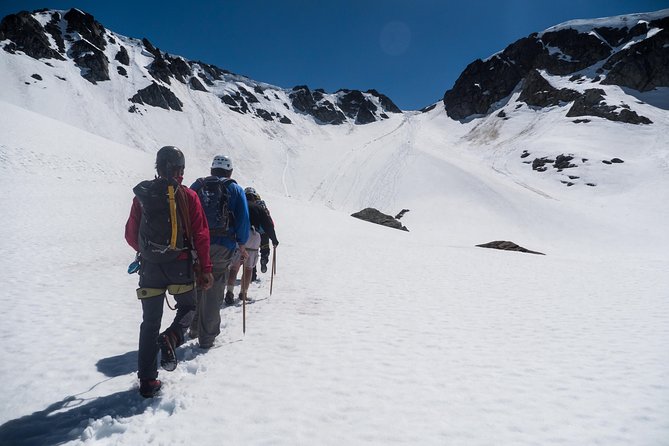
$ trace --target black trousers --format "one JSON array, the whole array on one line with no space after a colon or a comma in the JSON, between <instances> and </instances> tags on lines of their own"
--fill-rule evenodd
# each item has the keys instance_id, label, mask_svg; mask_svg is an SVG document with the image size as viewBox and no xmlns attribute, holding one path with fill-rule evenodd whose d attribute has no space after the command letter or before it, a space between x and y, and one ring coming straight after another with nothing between
<instances>
[{"instance_id":1,"label":"black trousers","mask_svg":"<svg viewBox=\"0 0 669 446\"><path fill-rule=\"evenodd\" d=\"M269 258L270 250L269 241L269 237L270 236L265 233L261 233L261 234L260 257L267 263Z\"/></svg>"},{"instance_id":2,"label":"black trousers","mask_svg":"<svg viewBox=\"0 0 669 446\"><path fill-rule=\"evenodd\" d=\"M186 259L162 264L158 264L142 261L140 271L139 288L163 289L162 294L141 299L143 314L139 337L138 360L138 378L143 379L154 379L158 376L157 365L157 359L159 348L157 341L159 334L167 288L174 285L189 285L194 283L194 273L191 259ZM176 315L171 325L165 331L174 333L177 340L177 346L183 343L184 335L194 317L196 306L196 292L194 287L188 291L173 295L176 302Z\"/></svg>"}]
</instances>

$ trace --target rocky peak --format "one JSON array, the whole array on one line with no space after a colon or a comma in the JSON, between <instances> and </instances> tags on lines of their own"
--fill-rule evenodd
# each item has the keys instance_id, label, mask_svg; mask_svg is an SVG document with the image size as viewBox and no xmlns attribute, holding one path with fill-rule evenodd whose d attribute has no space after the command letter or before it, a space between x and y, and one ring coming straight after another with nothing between
<instances>
[{"instance_id":1,"label":"rocky peak","mask_svg":"<svg viewBox=\"0 0 669 446\"><path fill-rule=\"evenodd\" d=\"M312 93L307 86L295 86L289 94L289 96L294 108L300 112L313 116L319 123L340 125L346 121L345 116L334 104L327 99L321 91L316 91Z\"/></svg>"},{"instance_id":2,"label":"rocky peak","mask_svg":"<svg viewBox=\"0 0 669 446\"><path fill-rule=\"evenodd\" d=\"M620 85L640 91L647 91L657 87L669 87L669 16L669 9L658 13L640 14L588 21L573 21L549 29L542 33L534 33L513 43L501 52L484 61L479 59L468 65L456 81L453 87L444 94L443 102L448 115L453 119L461 120L491 113L519 87L523 88L520 100L534 106L543 107L576 100L582 94L570 89L555 89L541 79L540 71L553 76L568 76L576 74L578 79L590 76L589 81L603 85ZM611 119L613 115L600 111L593 115ZM648 119L637 119L642 124ZM582 103L591 104L587 99Z\"/></svg>"},{"instance_id":3,"label":"rocky peak","mask_svg":"<svg viewBox=\"0 0 669 446\"><path fill-rule=\"evenodd\" d=\"M400 109L386 96L374 90L363 92L359 90L341 89L333 94L328 94L322 89L311 90L306 86L295 86L289 94L293 107L300 112L312 115L319 123L328 124L341 124L350 119L356 124L366 124L389 118L388 113L401 113Z\"/></svg>"},{"instance_id":4,"label":"rocky peak","mask_svg":"<svg viewBox=\"0 0 669 446\"><path fill-rule=\"evenodd\" d=\"M10 42L3 47L4 50L13 54L17 51L23 52L29 56L36 59L51 59L66 60L57 50L52 48L44 27L28 12L23 11L16 14L12 14L4 17L0 23L0 40L9 40Z\"/></svg>"},{"instance_id":5,"label":"rocky peak","mask_svg":"<svg viewBox=\"0 0 669 446\"><path fill-rule=\"evenodd\" d=\"M105 28L98 22L94 18L91 14L86 13L74 8L72 8L66 13L64 17L67 22L67 33L78 33L81 37L94 45L100 50L104 50L106 46L105 33Z\"/></svg>"},{"instance_id":6,"label":"rocky peak","mask_svg":"<svg viewBox=\"0 0 669 446\"><path fill-rule=\"evenodd\" d=\"M129 112L143 114L151 106L173 111L181 111L187 106L175 93L184 89L174 88L175 80L191 90L216 96L224 106L235 112L282 124L290 124L294 121L284 113L307 114L320 124L342 124L346 122L365 124L388 118L390 113L401 113L398 107L386 96L375 90L340 90L335 93L327 93L322 89L310 90L306 85L287 90L263 84L200 61L191 61L162 51L145 38L141 40L118 36L108 30L91 15L73 7L65 12L46 9L9 15L0 21L0 39L3 43L2 50L19 56L23 53L35 59L57 59L66 61L77 67L81 76L93 84L110 80L112 76L119 76L121 82L130 83L135 93L126 99L131 102ZM141 53L141 64L132 58ZM61 81L67 81L65 77L56 75Z\"/></svg>"}]
</instances>

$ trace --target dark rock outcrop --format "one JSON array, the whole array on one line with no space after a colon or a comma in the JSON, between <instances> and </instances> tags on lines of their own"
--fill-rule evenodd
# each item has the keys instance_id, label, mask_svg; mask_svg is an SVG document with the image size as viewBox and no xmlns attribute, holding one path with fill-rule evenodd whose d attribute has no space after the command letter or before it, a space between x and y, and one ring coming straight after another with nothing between
<instances>
[{"instance_id":1,"label":"dark rock outcrop","mask_svg":"<svg viewBox=\"0 0 669 446\"><path fill-rule=\"evenodd\" d=\"M154 82L146 88L140 90L131 98L129 100L134 103L144 104L169 110L182 111L183 104L173 92L168 88Z\"/></svg>"},{"instance_id":2,"label":"dark rock outcrop","mask_svg":"<svg viewBox=\"0 0 669 446\"><path fill-rule=\"evenodd\" d=\"M192 76L189 80L189 86L194 90L205 92L209 91L206 88L198 78L194 76Z\"/></svg>"},{"instance_id":3,"label":"dark rock outcrop","mask_svg":"<svg viewBox=\"0 0 669 446\"><path fill-rule=\"evenodd\" d=\"M180 82L186 84L188 79L192 74L191 68L188 63L179 57L172 57L166 56L165 60L168 65L169 72Z\"/></svg>"},{"instance_id":4,"label":"dark rock outcrop","mask_svg":"<svg viewBox=\"0 0 669 446\"><path fill-rule=\"evenodd\" d=\"M240 92L235 92L231 93L221 96L222 102L229 106L230 109L239 113L244 114L249 112L249 107L247 103L244 99Z\"/></svg>"},{"instance_id":5,"label":"dark rock outcrop","mask_svg":"<svg viewBox=\"0 0 669 446\"><path fill-rule=\"evenodd\" d=\"M590 33L581 33L574 29L568 28L544 33L539 40L546 46L558 49L560 51L547 54L543 52L534 63L534 66L546 69L548 73L558 75L567 75L584 69L610 56L612 51L609 45Z\"/></svg>"},{"instance_id":6,"label":"dark rock outcrop","mask_svg":"<svg viewBox=\"0 0 669 446\"><path fill-rule=\"evenodd\" d=\"M115 60L124 65L127 66L129 65L129 55L125 47L121 45L120 49L115 56Z\"/></svg>"},{"instance_id":7,"label":"dark rock outcrop","mask_svg":"<svg viewBox=\"0 0 669 446\"><path fill-rule=\"evenodd\" d=\"M155 57L162 57L162 55L158 49L146 38L142 38L142 42L146 50L150 53Z\"/></svg>"},{"instance_id":8,"label":"dark rock outcrop","mask_svg":"<svg viewBox=\"0 0 669 446\"><path fill-rule=\"evenodd\" d=\"M294 108L300 112L311 115L316 119L318 123L339 125L346 121L345 115L340 111L329 101L323 97L322 93L316 91L312 94L307 86L295 86L289 94L289 98Z\"/></svg>"},{"instance_id":9,"label":"dark rock outcrop","mask_svg":"<svg viewBox=\"0 0 669 446\"><path fill-rule=\"evenodd\" d=\"M81 38L87 40L99 50L104 50L107 44L105 37L105 28L98 22L94 18L91 14L85 13L77 9L73 8L66 13L64 17L67 22L67 33L71 33L75 32L79 34Z\"/></svg>"},{"instance_id":10,"label":"dark rock outcrop","mask_svg":"<svg viewBox=\"0 0 669 446\"><path fill-rule=\"evenodd\" d=\"M478 247L489 248L503 250L516 251L525 253L529 253L541 255L546 255L540 252L529 250L509 241L494 241L488 243L476 245Z\"/></svg>"},{"instance_id":11,"label":"dark rock outcrop","mask_svg":"<svg viewBox=\"0 0 669 446\"><path fill-rule=\"evenodd\" d=\"M97 47L93 45L86 40L78 40L72 44L68 54L82 71L81 76L95 85L99 81L105 81L110 79L109 74L109 62L105 54Z\"/></svg>"},{"instance_id":12,"label":"dark rock outcrop","mask_svg":"<svg viewBox=\"0 0 669 446\"><path fill-rule=\"evenodd\" d=\"M652 124L651 120L627 108L609 105L605 101L604 97L605 93L602 89L587 89L574 103L566 115L568 117L593 116L601 117L609 120L634 124Z\"/></svg>"},{"instance_id":13,"label":"dark rock outcrop","mask_svg":"<svg viewBox=\"0 0 669 446\"><path fill-rule=\"evenodd\" d=\"M242 86L238 86L239 91L244 97L247 103L251 104L252 103L258 103L260 102L256 96L252 93L243 87Z\"/></svg>"},{"instance_id":14,"label":"dark rock outcrop","mask_svg":"<svg viewBox=\"0 0 669 446\"><path fill-rule=\"evenodd\" d=\"M669 86L669 20L669 16L649 23L641 20L630 28L597 27L591 32L587 30L583 32L567 27L538 34L532 34L511 44L501 52L484 61L479 59L468 65L456 81L453 87L444 94L443 102L448 115L453 119L462 120L489 113L516 89L520 81L524 80L521 100L536 107L552 106L576 100L574 91L567 89L556 90L541 80L537 70L543 70L552 75L564 76L578 73L570 78L572 82L582 83L588 80L580 71L593 67L598 67L598 76L590 81L622 86L640 91ZM647 123L647 118L641 117L630 110L613 113L580 103L572 113L578 113L587 108L595 112L594 116L631 123ZM651 29L660 30L654 33L647 33ZM588 97L581 100L588 105Z\"/></svg>"},{"instance_id":15,"label":"dark rock outcrop","mask_svg":"<svg viewBox=\"0 0 669 446\"><path fill-rule=\"evenodd\" d=\"M197 61L190 64L196 64L204 71L205 75L205 84L212 85L209 80L223 80L225 74L230 74L230 72L217 67L213 65L206 64L202 62Z\"/></svg>"},{"instance_id":16,"label":"dark rock outcrop","mask_svg":"<svg viewBox=\"0 0 669 446\"><path fill-rule=\"evenodd\" d=\"M60 24L62 19L60 13L54 11L50 20L45 27L45 29L52 37L58 46L58 50L61 54L65 54L65 46L64 41L61 30Z\"/></svg>"},{"instance_id":17,"label":"dark rock outcrop","mask_svg":"<svg viewBox=\"0 0 669 446\"><path fill-rule=\"evenodd\" d=\"M403 209L394 217L396 220L400 220L404 215L406 213L410 211L409 209Z\"/></svg>"},{"instance_id":18,"label":"dark rock outcrop","mask_svg":"<svg viewBox=\"0 0 669 446\"><path fill-rule=\"evenodd\" d=\"M376 105L358 90L340 90L336 93L341 93L338 97L337 104L347 117L354 119L356 124L366 124L377 121L373 113L378 109Z\"/></svg>"},{"instance_id":19,"label":"dark rock outcrop","mask_svg":"<svg viewBox=\"0 0 669 446\"><path fill-rule=\"evenodd\" d=\"M554 159L550 159L547 157L542 157L540 158L535 158L532 163L532 169L537 171L542 172L547 170L546 164L552 164L556 161Z\"/></svg>"},{"instance_id":20,"label":"dark rock outcrop","mask_svg":"<svg viewBox=\"0 0 669 446\"><path fill-rule=\"evenodd\" d=\"M206 84L209 86L213 86L214 85L212 81L210 80L206 74L198 73L198 77Z\"/></svg>"},{"instance_id":21,"label":"dark rock outcrop","mask_svg":"<svg viewBox=\"0 0 669 446\"><path fill-rule=\"evenodd\" d=\"M51 59L66 60L57 50L52 48L50 42L42 25L27 12L23 11L16 14L11 14L3 18L0 24L0 40L11 40L9 44L5 45L4 50L8 52L13 53L20 51L35 59Z\"/></svg>"},{"instance_id":22,"label":"dark rock outcrop","mask_svg":"<svg viewBox=\"0 0 669 446\"><path fill-rule=\"evenodd\" d=\"M615 54L604 64L603 69L610 70L601 83L607 85L619 85L643 92L652 90L657 87L669 87L669 37L669 17L651 23L651 27L659 27L663 29L652 36L625 49Z\"/></svg>"},{"instance_id":23,"label":"dark rock outcrop","mask_svg":"<svg viewBox=\"0 0 669 446\"><path fill-rule=\"evenodd\" d=\"M456 81L454 87L445 93L443 100L448 115L453 119L460 120L465 119L473 115L480 115L488 113L491 105L509 96L519 82L534 66L535 60L543 53L546 57L549 53L535 35L518 40L503 51L485 61L478 59L467 66L463 72Z\"/></svg>"},{"instance_id":24,"label":"dark rock outcrop","mask_svg":"<svg viewBox=\"0 0 669 446\"><path fill-rule=\"evenodd\" d=\"M374 89L370 89L365 92L368 93L378 98L381 105L385 111L392 113L400 113L402 112L390 98Z\"/></svg>"},{"instance_id":25,"label":"dark rock outcrop","mask_svg":"<svg viewBox=\"0 0 669 446\"><path fill-rule=\"evenodd\" d=\"M316 89L312 91L306 86L297 86L288 94L293 106L297 111L308 114L314 117L319 124L340 124L350 119L356 124L366 124L389 118L387 113L401 113L400 109L386 96L375 90L369 90L364 93L358 90L341 89L333 94L335 103L328 99L323 89Z\"/></svg>"},{"instance_id":26,"label":"dark rock outcrop","mask_svg":"<svg viewBox=\"0 0 669 446\"><path fill-rule=\"evenodd\" d=\"M573 157L574 156L561 154L557 156L553 166L555 168L559 171L563 169L572 168L576 167L576 165L570 162L575 158Z\"/></svg>"},{"instance_id":27,"label":"dark rock outcrop","mask_svg":"<svg viewBox=\"0 0 669 446\"><path fill-rule=\"evenodd\" d=\"M255 111L256 115L266 121L273 121L274 119L271 114L267 111L263 109L259 108L258 107Z\"/></svg>"},{"instance_id":28,"label":"dark rock outcrop","mask_svg":"<svg viewBox=\"0 0 669 446\"><path fill-rule=\"evenodd\" d=\"M573 90L564 88L559 90L555 88L536 70L531 70L525 78L523 82L523 89L518 99L526 103L531 106L542 107L556 106L565 103L571 102L577 99L581 95Z\"/></svg>"},{"instance_id":29,"label":"dark rock outcrop","mask_svg":"<svg viewBox=\"0 0 669 446\"><path fill-rule=\"evenodd\" d=\"M171 58L168 54L164 54L147 39L145 38L141 40L147 51L154 56L154 59L148 67L148 71L154 79L159 80L171 86L171 78L173 77L182 83L186 83L188 77L192 74L190 66L182 59L178 58Z\"/></svg>"},{"instance_id":30,"label":"dark rock outcrop","mask_svg":"<svg viewBox=\"0 0 669 446\"><path fill-rule=\"evenodd\" d=\"M153 62L148 66L148 70L151 75L154 79L159 80L171 86L171 77L172 73L166 60L158 52L158 56L155 57Z\"/></svg>"},{"instance_id":31,"label":"dark rock outcrop","mask_svg":"<svg viewBox=\"0 0 669 446\"><path fill-rule=\"evenodd\" d=\"M396 219L389 215L383 213L373 208L366 208L356 213L350 215L353 217L377 224L387 226L392 228L407 231L409 230L404 226Z\"/></svg>"}]
</instances>

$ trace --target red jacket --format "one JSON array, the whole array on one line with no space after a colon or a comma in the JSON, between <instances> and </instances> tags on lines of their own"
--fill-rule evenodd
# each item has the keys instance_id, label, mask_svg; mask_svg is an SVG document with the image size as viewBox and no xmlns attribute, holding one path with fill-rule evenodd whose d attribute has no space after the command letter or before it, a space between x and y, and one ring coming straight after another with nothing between
<instances>
[{"instance_id":1,"label":"red jacket","mask_svg":"<svg viewBox=\"0 0 669 446\"><path fill-rule=\"evenodd\" d=\"M185 192L188 202L188 209L191 225L192 242L198 257L203 272L207 273L212 271L212 265L210 257L210 238L208 224L198 196L194 191L187 187L182 186L181 189ZM139 252L139 228L142 215L141 206L137 197L134 197L129 217L125 227L125 238L127 242L135 251ZM180 258L186 258L189 256L185 251Z\"/></svg>"}]
</instances>

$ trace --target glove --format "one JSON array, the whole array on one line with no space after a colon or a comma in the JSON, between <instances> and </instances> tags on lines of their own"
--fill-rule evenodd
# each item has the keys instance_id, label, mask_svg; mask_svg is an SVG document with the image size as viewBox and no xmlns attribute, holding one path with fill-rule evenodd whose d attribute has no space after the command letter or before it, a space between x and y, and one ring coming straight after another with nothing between
<instances>
[{"instance_id":1,"label":"glove","mask_svg":"<svg viewBox=\"0 0 669 446\"><path fill-rule=\"evenodd\" d=\"M211 288L213 285L214 280L213 278L213 274L210 272L206 273L203 273L201 277L201 287L203 290L207 290Z\"/></svg>"},{"instance_id":2,"label":"glove","mask_svg":"<svg viewBox=\"0 0 669 446\"><path fill-rule=\"evenodd\" d=\"M279 241L277 240L275 241L273 241L273 247L275 248L279 245Z\"/></svg>"}]
</instances>

